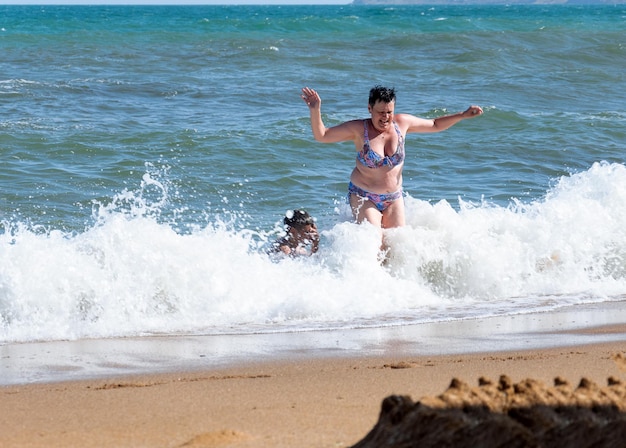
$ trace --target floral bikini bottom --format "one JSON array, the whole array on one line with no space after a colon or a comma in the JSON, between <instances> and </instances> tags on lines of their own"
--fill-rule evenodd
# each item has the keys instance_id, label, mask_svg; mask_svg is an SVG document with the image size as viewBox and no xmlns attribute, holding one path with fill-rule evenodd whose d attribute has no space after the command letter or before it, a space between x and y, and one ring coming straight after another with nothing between
<instances>
[{"instance_id":1,"label":"floral bikini bottom","mask_svg":"<svg viewBox=\"0 0 626 448\"><path fill-rule=\"evenodd\" d=\"M392 193L380 194L372 193L364 190L350 182L348 188L348 202L349 200L349 195L353 194L363 199L364 200L368 200L372 202L381 213L393 202L403 197L403 193L402 189Z\"/></svg>"}]
</instances>

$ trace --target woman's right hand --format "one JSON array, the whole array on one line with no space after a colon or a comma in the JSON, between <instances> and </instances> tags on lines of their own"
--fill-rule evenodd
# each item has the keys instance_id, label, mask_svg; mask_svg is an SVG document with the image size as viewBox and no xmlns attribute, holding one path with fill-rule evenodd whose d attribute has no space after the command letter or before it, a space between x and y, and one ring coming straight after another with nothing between
<instances>
[{"instance_id":1,"label":"woman's right hand","mask_svg":"<svg viewBox=\"0 0 626 448\"><path fill-rule=\"evenodd\" d=\"M301 98L304 100L308 107L313 109L321 107L321 99L318 93L314 90L308 87L304 87L302 90Z\"/></svg>"}]
</instances>

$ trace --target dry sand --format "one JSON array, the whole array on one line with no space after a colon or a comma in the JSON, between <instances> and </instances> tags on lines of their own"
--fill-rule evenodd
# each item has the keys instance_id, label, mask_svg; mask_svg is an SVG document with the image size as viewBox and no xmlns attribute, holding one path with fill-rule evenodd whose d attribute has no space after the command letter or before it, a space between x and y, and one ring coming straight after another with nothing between
<instances>
[{"instance_id":1,"label":"dry sand","mask_svg":"<svg viewBox=\"0 0 626 448\"><path fill-rule=\"evenodd\" d=\"M578 330L590 334L617 336L615 342L519 351L500 351L454 355L414 355L400 351L393 355L318 356L262 362L247 362L200 371L119 376L78 381L6 386L0 388L0 447L195 447L349 447L362 440L377 423L383 399L397 393L416 399L441 395L455 378L476 386L479 377L491 378L495 383L503 373L515 382L530 378L551 384L556 376L576 386L583 377L605 386L609 377L626 382L625 324Z\"/></svg>"}]
</instances>

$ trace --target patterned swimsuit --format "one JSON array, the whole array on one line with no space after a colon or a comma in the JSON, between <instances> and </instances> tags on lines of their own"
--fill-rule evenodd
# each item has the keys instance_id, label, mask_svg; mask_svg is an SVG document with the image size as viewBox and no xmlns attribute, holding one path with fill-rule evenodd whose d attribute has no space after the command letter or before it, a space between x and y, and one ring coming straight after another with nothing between
<instances>
[{"instance_id":1,"label":"patterned swimsuit","mask_svg":"<svg viewBox=\"0 0 626 448\"><path fill-rule=\"evenodd\" d=\"M384 167L391 169L403 162L405 157L404 144L404 140L397 124L393 122L398 138L398 145L394 154L390 156L381 156L371 149L369 140L368 129L368 120L364 120L364 142L363 149L357 153L357 160L365 166L371 169L376 169ZM350 182L348 188L348 200L351 193L365 200L371 201L377 208L381 213L394 201L402 197L402 189L392 193L379 194L366 191Z\"/></svg>"},{"instance_id":2,"label":"patterned swimsuit","mask_svg":"<svg viewBox=\"0 0 626 448\"><path fill-rule=\"evenodd\" d=\"M400 131L400 130L394 121L393 124L398 137L398 145L394 154L390 156L381 157L380 155L371 149L370 144L368 130L368 120L364 120L364 140L363 149L357 153L357 160L365 166L373 169L380 168L387 165L390 169L402 163L405 157L404 140Z\"/></svg>"}]
</instances>

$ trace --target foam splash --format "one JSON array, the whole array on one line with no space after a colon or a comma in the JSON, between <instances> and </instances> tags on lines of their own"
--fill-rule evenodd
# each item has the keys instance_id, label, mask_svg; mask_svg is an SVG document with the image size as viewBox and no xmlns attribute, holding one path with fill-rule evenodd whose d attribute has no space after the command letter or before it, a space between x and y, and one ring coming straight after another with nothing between
<instances>
[{"instance_id":1,"label":"foam splash","mask_svg":"<svg viewBox=\"0 0 626 448\"><path fill-rule=\"evenodd\" d=\"M296 259L269 257L265 251L277 233L243 228L236 214L215 216L206 225L180 232L176 222L163 222L159 214L166 205L167 184L147 173L138 192L123 191L109 203L94 206L95 225L79 233L33 228L23 223L3 222L0 237L0 342L132 336L151 334L209 334L286 331L389 325L543 310L571 304L624 299L626 290L626 170L623 164L597 163L587 171L560 179L541 201L525 204L515 200L509 207L461 202L458 211L445 201L433 204L407 197L407 227L386 232L386 242L391 246L385 262L380 264L380 232L369 225L357 225L342 219L326 228L322 224L320 253L310 257Z\"/></svg>"},{"instance_id":2,"label":"foam splash","mask_svg":"<svg viewBox=\"0 0 626 448\"><path fill-rule=\"evenodd\" d=\"M468 296L488 300L500 297L571 294L604 296L624 294L626 272L626 210L623 206L626 200L626 168L619 164L596 163L586 172L562 178L543 200L527 204L515 200L507 209L484 203L478 205L461 202L458 213L445 201L432 205L409 198L407 206L409 227L395 230L390 238L395 249L392 258L401 276L426 279L438 294L451 297Z\"/></svg>"}]
</instances>

